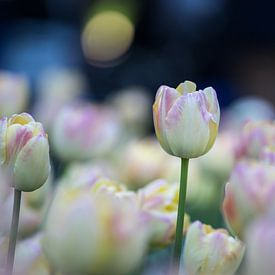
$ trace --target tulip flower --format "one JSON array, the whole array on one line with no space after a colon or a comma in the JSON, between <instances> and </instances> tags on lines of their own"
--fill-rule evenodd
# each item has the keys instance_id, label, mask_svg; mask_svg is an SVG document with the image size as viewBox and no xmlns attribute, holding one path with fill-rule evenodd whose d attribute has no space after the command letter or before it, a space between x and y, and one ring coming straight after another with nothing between
<instances>
[{"instance_id":1,"label":"tulip flower","mask_svg":"<svg viewBox=\"0 0 275 275\"><path fill-rule=\"evenodd\" d=\"M15 74L8 72L1 71L0 74L0 117L5 116L10 116L15 113L24 111L27 106L29 95L29 84L27 80L23 75Z\"/></svg>"},{"instance_id":2,"label":"tulip flower","mask_svg":"<svg viewBox=\"0 0 275 275\"><path fill-rule=\"evenodd\" d=\"M226 186L225 197L223 203L223 212L226 220L229 227L239 238L243 238L245 230L249 225L253 221L260 216L266 214L275 199L275 173L274 166L262 162L242 161L236 165L232 172L229 182Z\"/></svg>"},{"instance_id":3,"label":"tulip flower","mask_svg":"<svg viewBox=\"0 0 275 275\"><path fill-rule=\"evenodd\" d=\"M275 226L274 217L270 216L266 216L259 219L250 225L245 235L245 239L247 246L246 252L245 265L246 275L260 275L258 274L267 275L275 274L274 250L275 244Z\"/></svg>"},{"instance_id":4,"label":"tulip flower","mask_svg":"<svg viewBox=\"0 0 275 275\"><path fill-rule=\"evenodd\" d=\"M14 189L14 198L12 222L10 234L10 239L6 275L12 274L16 241L18 229L21 195L21 191L31 192L39 188L46 182L50 171L49 146L47 136L41 124L37 122L27 113L22 113L18 115L14 115L8 119L5 117L0 120L0 163L8 166L13 177L12 186Z\"/></svg>"},{"instance_id":5,"label":"tulip flower","mask_svg":"<svg viewBox=\"0 0 275 275\"><path fill-rule=\"evenodd\" d=\"M60 189L57 193L50 208L45 227L43 242L43 248L46 255L56 271L66 274L76 274L80 275L85 274L132 274L133 270L140 264L146 250L147 242L147 228L142 214L139 210L133 197L116 195L116 194L107 190L95 190L84 188L66 190Z\"/></svg>"},{"instance_id":6,"label":"tulip flower","mask_svg":"<svg viewBox=\"0 0 275 275\"><path fill-rule=\"evenodd\" d=\"M186 81L180 84L176 89L165 86L161 86L158 91L156 97L153 107L154 123L157 137L161 145L166 152L172 155L187 159L198 157L208 152L213 145L217 135L220 117L220 111L215 90L210 87L203 90L196 91L196 86L194 82Z\"/></svg>"},{"instance_id":7,"label":"tulip flower","mask_svg":"<svg viewBox=\"0 0 275 275\"><path fill-rule=\"evenodd\" d=\"M236 158L239 159L244 158L248 158L259 159L262 149L267 146L274 146L275 142L275 122L263 121L251 121L246 123L243 129L237 145L235 149Z\"/></svg>"},{"instance_id":8,"label":"tulip flower","mask_svg":"<svg viewBox=\"0 0 275 275\"><path fill-rule=\"evenodd\" d=\"M178 184L170 184L163 180L157 180L155 181L140 189L139 189L137 194L140 207L148 216L148 221L152 232L150 240L152 246L165 246L171 244L174 240L176 232L176 226L177 210L179 195L179 188ZM189 218L187 214L185 214L185 218L184 231L181 233L185 233L188 227L189 223Z\"/></svg>"},{"instance_id":9,"label":"tulip flower","mask_svg":"<svg viewBox=\"0 0 275 275\"><path fill-rule=\"evenodd\" d=\"M186 81L179 85L176 89L166 86L162 86L158 89L153 107L153 116L156 135L163 149L169 154L181 158L180 196L178 207L178 211L175 246L173 257L174 265L179 267L179 261L181 253L182 241L182 233L184 221L184 213L186 196L188 167L189 159L198 157L207 153L213 145L217 136L220 118L220 109L215 90L211 86L203 90L196 91L196 84L190 81Z\"/></svg>"},{"instance_id":10,"label":"tulip flower","mask_svg":"<svg viewBox=\"0 0 275 275\"><path fill-rule=\"evenodd\" d=\"M63 108L58 114L54 122L52 136L53 146L56 154L64 161L81 160L88 160L96 156L98 157L106 154L111 150L118 140L120 125L120 123L115 113L110 109L89 104L80 105L74 106L68 106Z\"/></svg>"},{"instance_id":11,"label":"tulip flower","mask_svg":"<svg viewBox=\"0 0 275 275\"><path fill-rule=\"evenodd\" d=\"M184 262L184 268L187 275L233 275L239 266L242 260L245 248L243 243L241 241L230 236L226 230L222 229L213 229L210 225L205 225L198 221L196 221L190 225L186 237L183 260Z\"/></svg>"}]
</instances>

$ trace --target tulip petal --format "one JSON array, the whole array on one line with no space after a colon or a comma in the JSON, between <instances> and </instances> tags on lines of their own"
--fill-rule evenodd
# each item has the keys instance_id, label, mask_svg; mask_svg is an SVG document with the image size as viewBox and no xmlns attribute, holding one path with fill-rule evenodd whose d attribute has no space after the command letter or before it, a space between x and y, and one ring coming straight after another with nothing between
<instances>
[{"instance_id":1,"label":"tulip petal","mask_svg":"<svg viewBox=\"0 0 275 275\"><path fill-rule=\"evenodd\" d=\"M161 145L165 151L169 153L169 152L172 153L169 146L167 139L165 126L166 124L166 117L169 111L173 105L174 103L180 95L176 90L167 86L161 86L158 91L157 93L155 102L153 106L154 123L157 137L160 142Z\"/></svg>"},{"instance_id":2,"label":"tulip petal","mask_svg":"<svg viewBox=\"0 0 275 275\"><path fill-rule=\"evenodd\" d=\"M18 114L13 115L8 121L8 125L17 124L23 125L27 124L31 122L35 122L35 121L31 115L27 113L22 113L18 115Z\"/></svg>"},{"instance_id":3,"label":"tulip petal","mask_svg":"<svg viewBox=\"0 0 275 275\"><path fill-rule=\"evenodd\" d=\"M18 155L14 167L14 187L19 190L27 192L36 190L44 184L48 177L50 171L49 150L49 146L47 138L43 135L39 135L30 139L26 145L22 149Z\"/></svg>"},{"instance_id":4,"label":"tulip petal","mask_svg":"<svg viewBox=\"0 0 275 275\"><path fill-rule=\"evenodd\" d=\"M187 93L191 93L196 91L196 84L194 82L190 81L185 81L182 83L180 83L176 89L177 91L183 95L183 94Z\"/></svg>"},{"instance_id":5,"label":"tulip petal","mask_svg":"<svg viewBox=\"0 0 275 275\"><path fill-rule=\"evenodd\" d=\"M0 163L1 165L5 162L6 158L6 144L7 126L7 117L4 117L0 119Z\"/></svg>"}]
</instances>

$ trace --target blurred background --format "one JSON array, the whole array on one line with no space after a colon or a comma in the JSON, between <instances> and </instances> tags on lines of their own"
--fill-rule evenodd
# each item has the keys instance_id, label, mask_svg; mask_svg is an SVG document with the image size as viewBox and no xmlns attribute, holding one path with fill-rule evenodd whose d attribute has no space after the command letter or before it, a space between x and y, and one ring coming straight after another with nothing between
<instances>
[{"instance_id":1,"label":"blurred background","mask_svg":"<svg viewBox=\"0 0 275 275\"><path fill-rule=\"evenodd\" d=\"M30 80L33 99L38 91L38 81L45 72L54 69L67 69L79 72L85 80L83 91L89 99L104 100L109 93L132 86L141 86L147 91L152 99L159 85L165 84L175 87L186 78L195 81L201 89L210 85L216 88L222 107L227 106L235 99L244 95L259 95L274 103L275 71L275 19L273 15L275 6L274 1L248 1L226 0L104 0L99 1L85 0L0 0L0 69L25 74Z\"/></svg>"}]
</instances>

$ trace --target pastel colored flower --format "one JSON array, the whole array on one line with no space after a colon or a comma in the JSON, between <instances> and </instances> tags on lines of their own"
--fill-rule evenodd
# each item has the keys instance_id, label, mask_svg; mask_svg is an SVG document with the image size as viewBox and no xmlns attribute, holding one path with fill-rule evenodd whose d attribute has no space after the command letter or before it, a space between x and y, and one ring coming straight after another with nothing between
<instances>
[{"instance_id":1,"label":"pastel colored flower","mask_svg":"<svg viewBox=\"0 0 275 275\"><path fill-rule=\"evenodd\" d=\"M176 89L166 86L162 86L158 89L153 107L154 124L157 137L163 149L168 153L175 156L188 159L198 157L208 152L214 144L218 131L220 116L220 110L215 90L211 86L203 90L196 91L196 84L190 81L186 81L180 84Z\"/></svg>"},{"instance_id":2,"label":"pastel colored flower","mask_svg":"<svg viewBox=\"0 0 275 275\"><path fill-rule=\"evenodd\" d=\"M238 268L242 260L245 248L242 242L230 236L226 230L222 229L213 229L211 226L202 224L199 220L190 225L186 237L183 259L184 269L187 275L233 275Z\"/></svg>"},{"instance_id":3,"label":"pastel colored flower","mask_svg":"<svg viewBox=\"0 0 275 275\"><path fill-rule=\"evenodd\" d=\"M275 123L270 121L250 121L245 124L242 131L239 139L235 149L236 157L237 159L244 158L250 158L259 159L262 149L267 146L275 146Z\"/></svg>"},{"instance_id":4,"label":"pastel colored flower","mask_svg":"<svg viewBox=\"0 0 275 275\"><path fill-rule=\"evenodd\" d=\"M275 226L274 217L267 216L258 220L251 225L246 232L246 236L245 240L247 245L246 253L245 270L246 272L243 274L250 275L260 275L258 274L267 275L275 274L274 247L275 249Z\"/></svg>"},{"instance_id":5,"label":"pastel colored flower","mask_svg":"<svg viewBox=\"0 0 275 275\"><path fill-rule=\"evenodd\" d=\"M228 225L231 229L238 237L243 238L244 231L249 225L253 221L260 216L268 212L269 209L272 205L275 198L275 171L274 166L262 162L242 161L236 165L232 172L229 182L226 186L225 197L223 203L223 212Z\"/></svg>"},{"instance_id":6,"label":"pastel colored flower","mask_svg":"<svg viewBox=\"0 0 275 275\"><path fill-rule=\"evenodd\" d=\"M76 106L68 106L63 108L58 114L54 122L52 136L53 146L56 154L64 161L81 160L88 160L96 156L101 156L108 153L118 141L120 125L119 121L115 113L110 109L103 107L90 104L81 104Z\"/></svg>"},{"instance_id":7,"label":"pastel colored flower","mask_svg":"<svg viewBox=\"0 0 275 275\"><path fill-rule=\"evenodd\" d=\"M179 197L179 186L177 183L171 184L168 183L164 180L157 180L138 190L137 195L140 207L147 215L148 222L150 226L151 231L150 240L152 246L163 246L171 244L174 241L176 230L177 209ZM187 229L189 224L189 217L186 213L185 216L184 233Z\"/></svg>"},{"instance_id":8,"label":"pastel colored flower","mask_svg":"<svg viewBox=\"0 0 275 275\"><path fill-rule=\"evenodd\" d=\"M274 165L275 163L275 144L272 146L267 146L263 147L263 148L260 154L260 160L261 160L272 165Z\"/></svg>"},{"instance_id":9,"label":"pastel colored flower","mask_svg":"<svg viewBox=\"0 0 275 275\"><path fill-rule=\"evenodd\" d=\"M141 262L145 253L147 245L147 227L142 214L139 210L135 201L134 196L120 196L106 190L101 190L97 192L84 188L67 190L61 189L58 191L50 209L45 227L45 232L43 242L43 248L49 260L56 270L66 274L130 274Z\"/></svg>"},{"instance_id":10,"label":"pastel colored flower","mask_svg":"<svg viewBox=\"0 0 275 275\"><path fill-rule=\"evenodd\" d=\"M27 113L22 113L18 115L14 115L10 118L3 117L0 121L0 163L5 164L9 166L13 175L13 179L12 186L17 189L23 191L34 191L43 185L46 181L49 175L50 170L49 149L48 139L41 123L37 122Z\"/></svg>"},{"instance_id":11,"label":"pastel colored flower","mask_svg":"<svg viewBox=\"0 0 275 275\"><path fill-rule=\"evenodd\" d=\"M4 71L0 71L0 117L5 116L11 116L12 114L24 111L27 106L29 97L29 84L26 78L22 75L12 73Z\"/></svg>"}]
</instances>

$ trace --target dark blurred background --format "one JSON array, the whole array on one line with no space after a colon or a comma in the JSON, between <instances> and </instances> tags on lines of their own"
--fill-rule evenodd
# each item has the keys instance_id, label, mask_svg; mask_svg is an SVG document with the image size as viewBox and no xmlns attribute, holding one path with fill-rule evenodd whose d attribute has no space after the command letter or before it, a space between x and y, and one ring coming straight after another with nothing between
<instances>
[{"instance_id":1,"label":"dark blurred background","mask_svg":"<svg viewBox=\"0 0 275 275\"><path fill-rule=\"evenodd\" d=\"M61 67L78 69L88 78L89 86L86 92L92 98L99 100L104 99L108 93L130 86L137 85L146 87L153 97L159 85L164 84L175 86L186 79L193 80L202 88L211 85L216 89L222 106L227 106L234 99L243 95L260 95L274 103L275 71L275 1L207 0L117 0L107 1L71 0L0 0L0 69L26 73L34 83L41 72L50 67ZM133 27L133 37L123 27L117 35L93 41L88 32L88 38L83 38L84 27L99 13L112 10L124 15ZM106 22L112 23L112 19L103 18L101 22L106 23L107 33L111 27ZM109 59L103 54L111 50L115 52ZM112 45L112 41L117 39L116 44ZM107 45L98 44L99 40Z\"/></svg>"}]
</instances>

